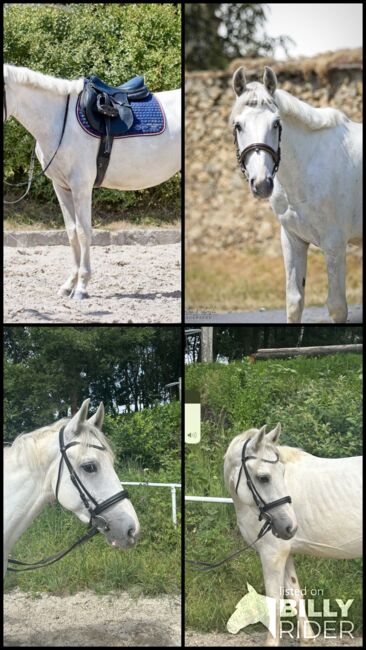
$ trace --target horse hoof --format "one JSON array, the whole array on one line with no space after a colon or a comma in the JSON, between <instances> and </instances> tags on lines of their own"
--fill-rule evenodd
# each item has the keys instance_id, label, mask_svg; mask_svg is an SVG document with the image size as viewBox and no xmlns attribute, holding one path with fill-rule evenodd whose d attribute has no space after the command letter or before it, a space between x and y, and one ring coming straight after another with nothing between
<instances>
[{"instance_id":1,"label":"horse hoof","mask_svg":"<svg viewBox=\"0 0 366 650\"><path fill-rule=\"evenodd\" d=\"M58 292L58 296L61 297L69 297L71 294L73 290L71 289L61 287Z\"/></svg>"},{"instance_id":2,"label":"horse hoof","mask_svg":"<svg viewBox=\"0 0 366 650\"><path fill-rule=\"evenodd\" d=\"M81 291L75 290L72 295L72 298L75 300L82 300L90 297L86 291Z\"/></svg>"}]
</instances>

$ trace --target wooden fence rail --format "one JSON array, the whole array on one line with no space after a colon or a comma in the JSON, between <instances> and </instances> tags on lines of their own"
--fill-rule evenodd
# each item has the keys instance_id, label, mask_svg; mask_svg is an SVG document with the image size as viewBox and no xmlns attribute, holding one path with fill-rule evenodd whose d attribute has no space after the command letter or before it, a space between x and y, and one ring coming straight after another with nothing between
<instances>
[{"instance_id":1,"label":"wooden fence rail","mask_svg":"<svg viewBox=\"0 0 366 650\"><path fill-rule=\"evenodd\" d=\"M343 353L357 353L362 354L363 344L350 344L348 345L342 345L320 346L311 347L293 348L260 349L251 356L256 360L261 360L275 358L280 359L299 356L322 356Z\"/></svg>"}]
</instances>

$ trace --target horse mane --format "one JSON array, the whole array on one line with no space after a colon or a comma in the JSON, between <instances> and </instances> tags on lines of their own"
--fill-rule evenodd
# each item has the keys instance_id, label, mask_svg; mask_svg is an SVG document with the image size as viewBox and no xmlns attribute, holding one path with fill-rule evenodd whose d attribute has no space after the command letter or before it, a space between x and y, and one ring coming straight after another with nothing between
<instances>
[{"instance_id":1,"label":"horse mane","mask_svg":"<svg viewBox=\"0 0 366 650\"><path fill-rule=\"evenodd\" d=\"M316 108L292 95L286 91L281 89L277 89L272 97L265 88L264 85L258 82L247 83L246 90L237 99L232 110L230 117L230 122L233 123L236 115L240 114L243 109L248 106L253 107L267 107L272 112L279 111L281 117L286 117L301 124L311 130L316 130L334 127L345 123L349 121L346 115L341 111L337 109L328 107L324 108Z\"/></svg>"},{"instance_id":2,"label":"horse mane","mask_svg":"<svg viewBox=\"0 0 366 650\"><path fill-rule=\"evenodd\" d=\"M41 463L41 452L39 442L50 435L57 435L62 426L66 426L70 419L64 418L51 424L28 433L24 433L17 436L10 447L5 450L7 453L12 450L21 458L23 463L26 462L32 467L38 467ZM99 443L104 446L109 457L112 463L114 462L114 453L108 441L103 433L93 425L85 421L81 426L81 433L74 438L80 443L76 448L77 452L76 460L78 461L84 456L89 445Z\"/></svg>"},{"instance_id":3,"label":"horse mane","mask_svg":"<svg viewBox=\"0 0 366 650\"><path fill-rule=\"evenodd\" d=\"M241 452L242 446L247 439L254 436L258 431L258 429L252 428L237 435L230 443L224 456L224 481L227 488L230 492L229 485L229 479L232 468L235 464L241 464ZM277 445L265 440L265 447L269 452L274 451L278 453L280 461L285 464L288 462L296 462L305 456L312 456L309 453L299 448ZM238 455L238 446L240 448L240 452Z\"/></svg>"},{"instance_id":4,"label":"horse mane","mask_svg":"<svg viewBox=\"0 0 366 650\"><path fill-rule=\"evenodd\" d=\"M12 82L21 84L40 89L51 91L61 95L78 94L82 91L84 83L83 78L72 80L57 78L23 67L14 66L9 64L4 64L3 69L3 74L5 83Z\"/></svg>"},{"instance_id":5,"label":"horse mane","mask_svg":"<svg viewBox=\"0 0 366 650\"><path fill-rule=\"evenodd\" d=\"M285 90L279 89L274 92L275 101L279 109L280 114L299 122L305 126L310 130L318 130L324 128L329 128L341 125L349 121L349 120L343 112L337 109L329 107L321 108L316 108L292 95Z\"/></svg>"}]
</instances>

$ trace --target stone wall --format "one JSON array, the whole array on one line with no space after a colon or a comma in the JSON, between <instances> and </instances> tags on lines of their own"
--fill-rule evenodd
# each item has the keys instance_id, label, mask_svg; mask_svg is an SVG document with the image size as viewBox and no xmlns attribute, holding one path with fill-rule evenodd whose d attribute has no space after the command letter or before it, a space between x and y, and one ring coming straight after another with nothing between
<instances>
[{"instance_id":1,"label":"stone wall","mask_svg":"<svg viewBox=\"0 0 366 650\"><path fill-rule=\"evenodd\" d=\"M264 247L267 255L280 255L279 225L267 202L252 199L246 182L237 165L232 133L228 120L234 97L231 85L232 74L240 65L244 66L248 81L258 80L262 82L264 65L270 65L276 73L279 86L312 105L318 107L331 106L341 110L354 121L362 121L362 55L360 49L327 54L315 58L279 63L269 59L235 60L225 72L194 72L186 74L185 121L185 187L186 247L189 252L206 252L210 250L241 246L248 250L260 251Z\"/></svg>"}]
</instances>

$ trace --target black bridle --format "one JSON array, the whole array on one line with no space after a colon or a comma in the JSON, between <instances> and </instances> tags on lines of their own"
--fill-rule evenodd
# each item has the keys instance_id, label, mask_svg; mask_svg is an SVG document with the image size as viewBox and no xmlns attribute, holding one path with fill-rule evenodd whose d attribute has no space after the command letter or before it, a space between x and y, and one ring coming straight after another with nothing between
<instances>
[{"instance_id":1,"label":"black bridle","mask_svg":"<svg viewBox=\"0 0 366 650\"><path fill-rule=\"evenodd\" d=\"M242 152L240 152L237 134L237 125L234 126L233 133L238 163L242 172L248 181L248 174L245 163L246 156L252 151L258 152L262 150L270 154L272 157L274 164L271 174L272 178L278 170L281 159L281 150L280 146L282 130L282 126L279 121L278 126L279 135L277 151L265 143L253 143L244 148Z\"/></svg>"},{"instance_id":2,"label":"black bridle","mask_svg":"<svg viewBox=\"0 0 366 650\"><path fill-rule=\"evenodd\" d=\"M76 441L71 442L65 445L64 440L64 431L65 427L61 427L59 434L59 444L61 456L56 487L56 499L59 503L58 494L60 481L62 473L62 466L64 461L68 469L70 476L72 482L78 491L83 504L90 514L90 518L89 525L93 525L104 532L108 532L109 528L104 518L100 516L100 513L124 499L129 497L127 490L122 490L99 504L89 492L84 485L74 469L67 455L67 449L80 443ZM89 444L88 447L99 449L105 451L106 447L102 445L95 445ZM90 502L95 505L93 509Z\"/></svg>"},{"instance_id":3,"label":"black bridle","mask_svg":"<svg viewBox=\"0 0 366 650\"><path fill-rule=\"evenodd\" d=\"M65 445L64 438L64 433L65 425L59 430L59 447L61 455L58 472L55 495L59 504L58 494L62 471L64 461L70 474L70 479L78 491L81 499L90 516L89 527L88 531L69 547L66 551L62 551L57 554L36 562L28 563L12 559L7 560L13 564L25 566L25 568L17 569L9 567L9 571L27 571L45 567L59 560L73 550L73 549L87 541L100 531L105 532L110 530L108 525L104 518L99 514L122 500L129 497L127 490L122 490L100 503L97 502L84 485L74 469L67 454L67 449L82 443L75 441L71 442ZM102 450L106 450L106 446L89 444L86 446ZM94 503L94 508L90 505Z\"/></svg>"},{"instance_id":4,"label":"black bridle","mask_svg":"<svg viewBox=\"0 0 366 650\"><path fill-rule=\"evenodd\" d=\"M189 564L193 565L196 570L207 571L218 567L245 551L251 547L268 532L272 529L274 535L278 537L273 526L273 518L269 511L278 506L288 503L293 503L290 496L283 497L269 503L266 503L256 488L250 475L246 464L248 460L257 459L257 456L246 456L246 449L251 439L249 437L242 446L241 464L235 490L238 495L238 489L243 469L246 477L247 485L259 510L259 521L266 519L256 539L250 544L236 551L227 557L215 563L211 563L202 561L187 560ZM276 460L260 459L263 462L274 464L279 461L279 456L276 451Z\"/></svg>"},{"instance_id":5,"label":"black bridle","mask_svg":"<svg viewBox=\"0 0 366 650\"><path fill-rule=\"evenodd\" d=\"M270 525L269 526L268 530L273 529L273 524L272 517L269 511L276 507L280 506L286 503L291 503L292 501L290 496L283 497L269 503L266 503L256 488L250 475L246 464L248 460L255 459L258 457L254 456L246 456L246 449L251 439L247 439L242 448L241 465L235 490L238 495L238 488L242 472L243 469L246 477L247 485L259 510L259 521L266 519L264 526ZM264 462L274 464L279 461L279 456L277 452L275 452L276 456L276 460L261 459L261 462Z\"/></svg>"}]
</instances>

